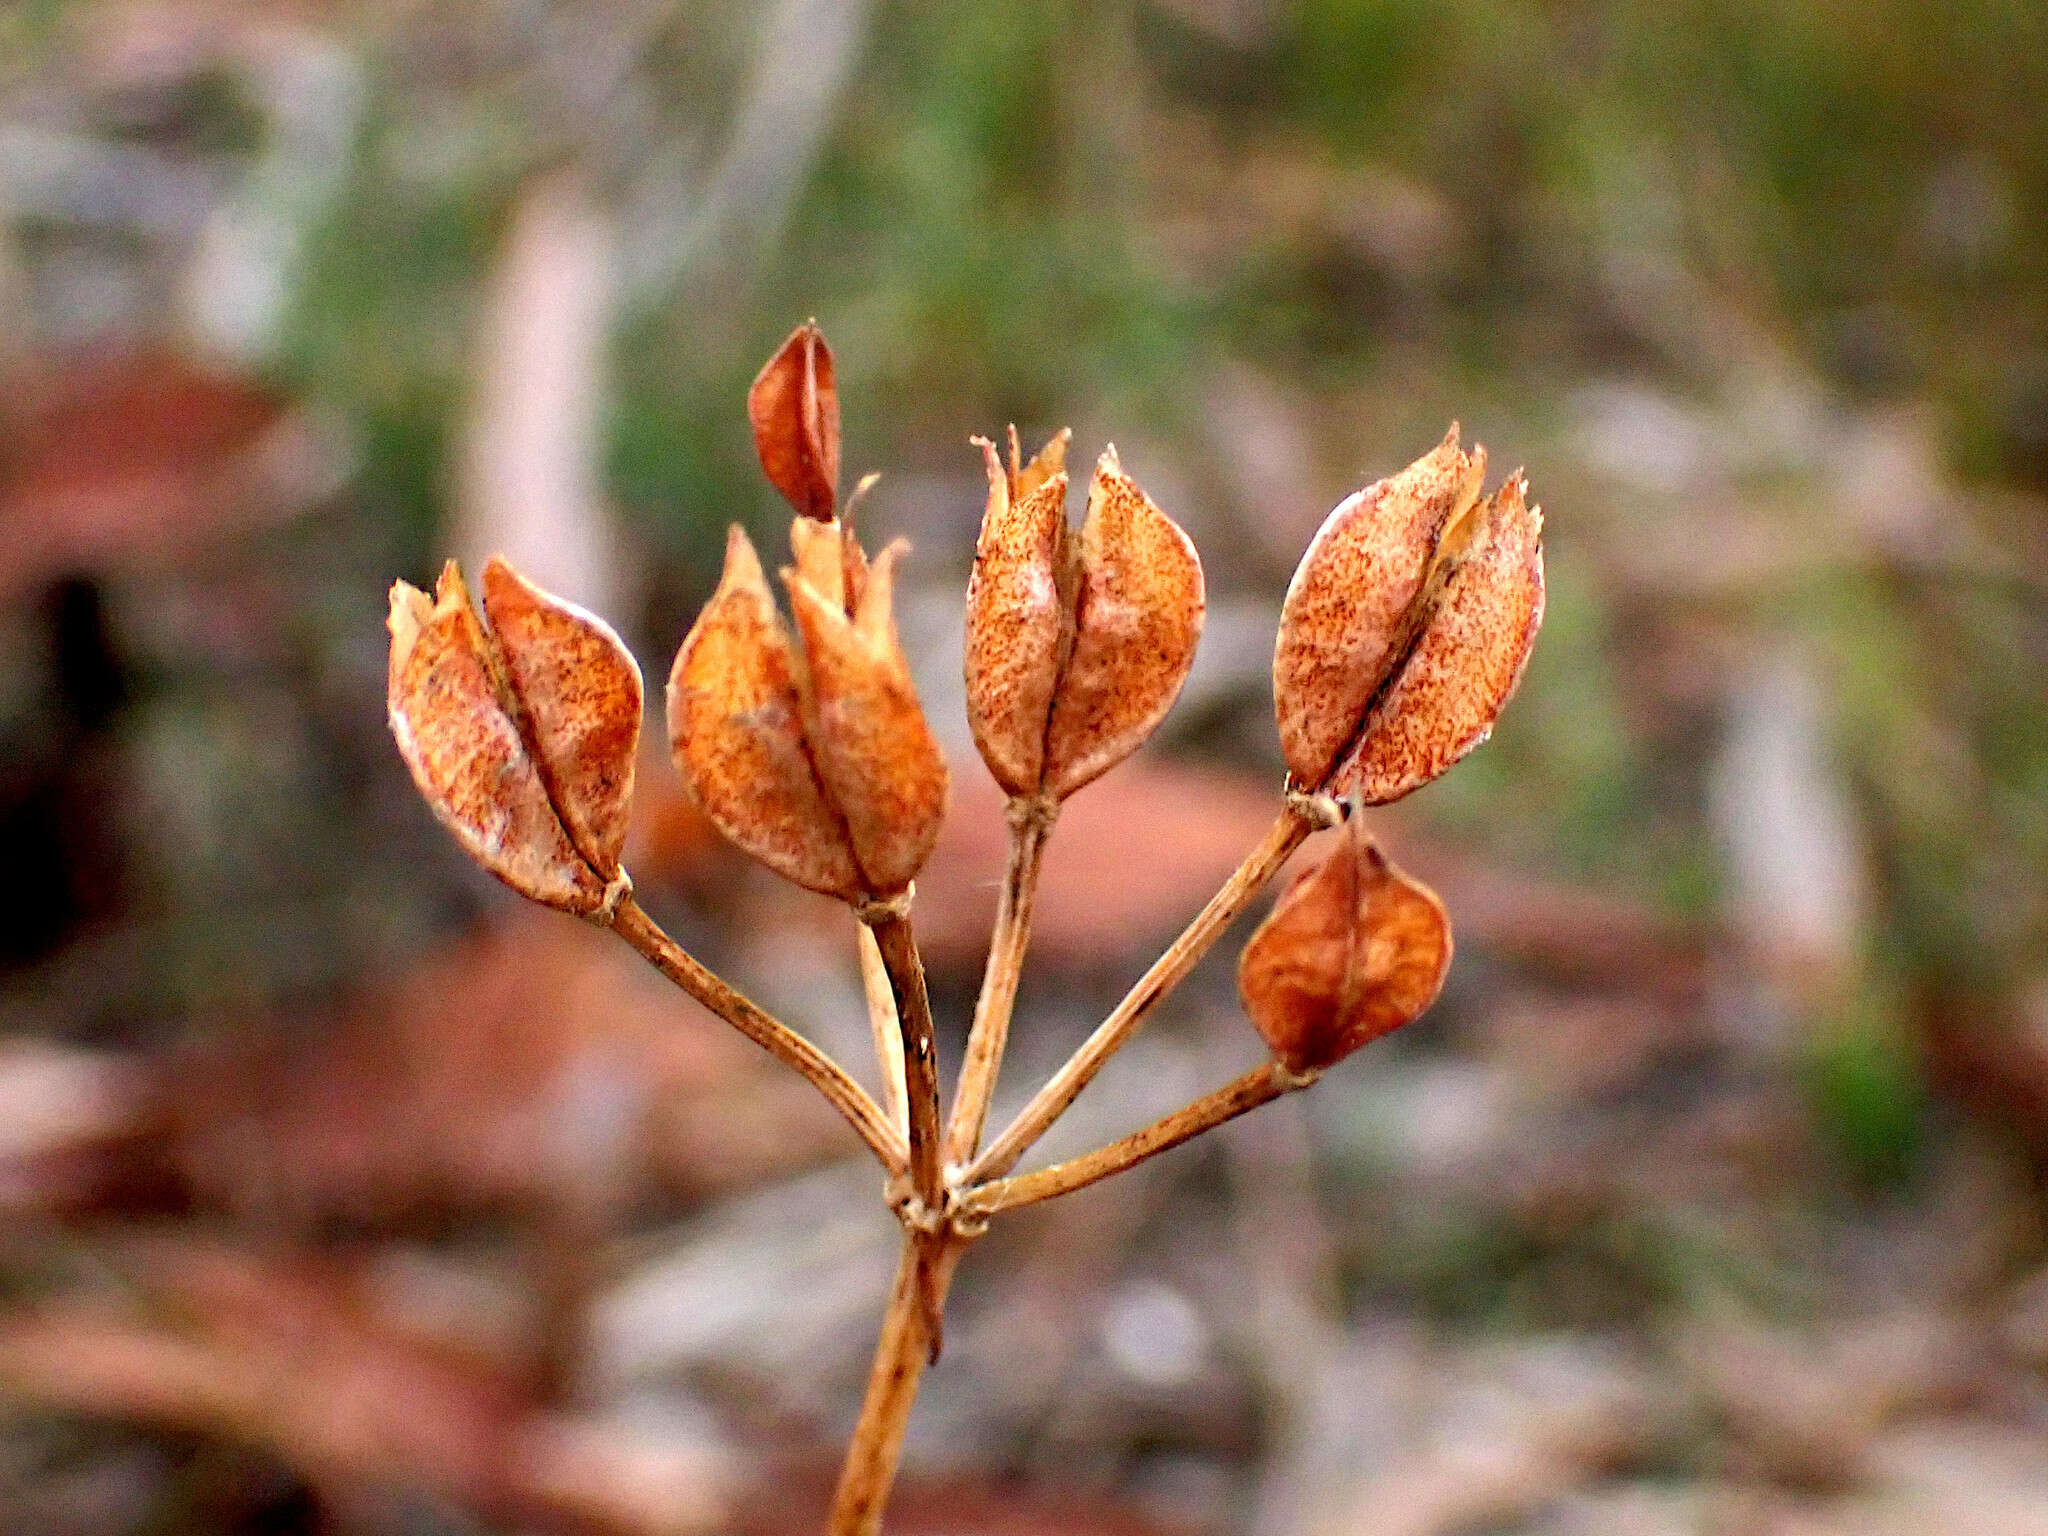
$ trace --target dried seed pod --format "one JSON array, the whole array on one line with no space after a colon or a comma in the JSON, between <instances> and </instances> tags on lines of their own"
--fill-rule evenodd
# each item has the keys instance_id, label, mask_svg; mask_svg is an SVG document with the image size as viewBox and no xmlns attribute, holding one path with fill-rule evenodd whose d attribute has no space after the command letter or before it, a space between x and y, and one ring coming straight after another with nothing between
<instances>
[{"instance_id":1,"label":"dried seed pod","mask_svg":"<svg viewBox=\"0 0 2048 1536\"><path fill-rule=\"evenodd\" d=\"M1008 492L1011 502L1021 501L1055 475L1065 473L1066 456L1072 437L1071 428L1063 428L1048 440L1028 464L1022 463L1021 446L1016 428L1013 423L1007 431L1008 455Z\"/></svg>"},{"instance_id":2,"label":"dried seed pod","mask_svg":"<svg viewBox=\"0 0 2048 1536\"><path fill-rule=\"evenodd\" d=\"M1354 813L1341 843L1321 865L1290 887L1248 943L1239 964L1239 988L1244 1007L1278 1061L1294 1072L1318 1072L1420 1015L1439 995L1450 961L1453 946L1447 916L1436 895L1392 865L1372 843Z\"/></svg>"},{"instance_id":3,"label":"dried seed pod","mask_svg":"<svg viewBox=\"0 0 2048 1536\"><path fill-rule=\"evenodd\" d=\"M1466 548L1453 557L1419 640L1375 705L1360 740L1330 776L1330 790L1374 804L1392 801L1437 777L1484 740L1520 681L1542 620L1545 595L1541 542L1542 512L1527 503L1525 478L1518 472L1481 506Z\"/></svg>"},{"instance_id":4,"label":"dried seed pod","mask_svg":"<svg viewBox=\"0 0 2048 1536\"><path fill-rule=\"evenodd\" d=\"M1147 739L1176 699L1192 664L1205 613L1203 572L1193 542L1121 469L1113 446L1098 460L1079 542L1072 642L1060 670L1047 728L1041 792L1062 800L1124 759Z\"/></svg>"},{"instance_id":5,"label":"dried seed pod","mask_svg":"<svg viewBox=\"0 0 2048 1536\"><path fill-rule=\"evenodd\" d=\"M805 657L804 726L819 779L843 821L868 893L887 896L905 889L929 855L943 819L947 789L947 766L923 714L893 623L893 573L907 546L898 541L869 567L859 602L850 615L837 590L838 562L818 562L835 586L821 592L802 568L783 571Z\"/></svg>"},{"instance_id":6,"label":"dried seed pod","mask_svg":"<svg viewBox=\"0 0 2048 1536\"><path fill-rule=\"evenodd\" d=\"M831 351L813 320L798 327L764 366L750 388L746 405L760 459L769 480L799 514L822 520L834 517L840 464L840 417Z\"/></svg>"},{"instance_id":7,"label":"dried seed pod","mask_svg":"<svg viewBox=\"0 0 2048 1536\"><path fill-rule=\"evenodd\" d=\"M1323 786L1340 755L1357 737L1368 708L1426 620L1444 555L1455 548L1478 496L1486 462L1483 448L1462 452L1455 423L1439 446L1401 471L1340 502L1320 528L1294 574L1283 607L1274 657L1275 705L1283 754L1294 783L1303 788Z\"/></svg>"},{"instance_id":8,"label":"dried seed pod","mask_svg":"<svg viewBox=\"0 0 2048 1536\"><path fill-rule=\"evenodd\" d=\"M454 561L445 566L433 598L401 581L391 591L388 708L393 735L424 799L472 857L513 888L537 901L584 915L603 911L620 874L618 859L631 797L641 704L639 670L617 636L598 619L537 589L496 559L486 571L486 606L495 627L485 630Z\"/></svg>"},{"instance_id":9,"label":"dried seed pod","mask_svg":"<svg viewBox=\"0 0 2048 1536\"><path fill-rule=\"evenodd\" d=\"M610 625L584 609L541 591L498 556L485 565L482 582L483 604L512 695L524 711L538 768L573 845L598 874L609 879L618 873L630 812L643 707L643 686L638 666Z\"/></svg>"},{"instance_id":10,"label":"dried seed pod","mask_svg":"<svg viewBox=\"0 0 2048 1536\"><path fill-rule=\"evenodd\" d=\"M805 739L796 654L780 622L758 558L743 531L731 528L722 581L678 651L668 685L668 721L672 751L685 784L711 821L737 846L797 884L845 899L857 899L864 885L844 823L826 798Z\"/></svg>"},{"instance_id":11,"label":"dried seed pod","mask_svg":"<svg viewBox=\"0 0 2048 1536\"><path fill-rule=\"evenodd\" d=\"M1065 502L1068 480L1062 468L1067 433L1055 438L1027 471L1019 470L1015 428L1010 429L1011 467L1006 471L988 439L974 439L984 452L989 490L966 600L966 693L972 737L992 775L1009 795L1019 797L1037 794L1042 776L1049 714L1072 621Z\"/></svg>"}]
</instances>

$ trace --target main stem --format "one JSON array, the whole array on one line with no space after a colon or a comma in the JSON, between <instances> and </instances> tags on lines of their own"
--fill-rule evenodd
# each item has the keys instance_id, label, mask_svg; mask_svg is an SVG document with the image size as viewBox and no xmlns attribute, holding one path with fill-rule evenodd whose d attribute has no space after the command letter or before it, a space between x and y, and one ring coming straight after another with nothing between
<instances>
[{"instance_id":1,"label":"main stem","mask_svg":"<svg viewBox=\"0 0 2048 1536\"><path fill-rule=\"evenodd\" d=\"M1011 803L1008 862L985 970L946 1135L943 1161L950 1166L972 1160L982 1135L1000 1069L1030 933L1036 887L1056 805L1015 799Z\"/></svg>"},{"instance_id":2,"label":"main stem","mask_svg":"<svg viewBox=\"0 0 2048 1536\"><path fill-rule=\"evenodd\" d=\"M906 1428L931 1352L930 1305L942 1306L967 1239L907 1231L856 1429L836 1487L828 1529L829 1536L877 1536L899 1463Z\"/></svg>"},{"instance_id":3,"label":"main stem","mask_svg":"<svg viewBox=\"0 0 2048 1536\"><path fill-rule=\"evenodd\" d=\"M1069 1106L1105 1064L1138 1030L1152 1011L1193 968L1319 824L1313 813L1290 800L1260 843L1247 856L1212 899L1099 1026L974 1163L963 1182L969 1185L985 1183L1006 1174Z\"/></svg>"},{"instance_id":4,"label":"main stem","mask_svg":"<svg viewBox=\"0 0 2048 1536\"><path fill-rule=\"evenodd\" d=\"M674 983L725 1021L809 1080L853 1127L881 1163L891 1173L903 1172L908 1158L905 1145L874 1100L835 1061L749 999L683 949L629 895L620 902L609 923L615 932Z\"/></svg>"},{"instance_id":5,"label":"main stem","mask_svg":"<svg viewBox=\"0 0 2048 1536\"><path fill-rule=\"evenodd\" d=\"M908 1170L914 1192L929 1214L942 1211L944 1198L940 1166L940 1128L934 1027L924 972L908 917L899 911L884 910L868 920L889 979L901 1032L906 1099L908 1103Z\"/></svg>"}]
</instances>

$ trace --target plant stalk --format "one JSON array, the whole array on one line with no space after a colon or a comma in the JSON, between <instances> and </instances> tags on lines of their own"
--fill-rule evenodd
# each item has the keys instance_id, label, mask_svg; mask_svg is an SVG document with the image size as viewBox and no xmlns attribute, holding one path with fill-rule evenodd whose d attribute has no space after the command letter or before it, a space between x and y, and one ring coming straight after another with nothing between
<instances>
[{"instance_id":1,"label":"plant stalk","mask_svg":"<svg viewBox=\"0 0 2048 1536\"><path fill-rule=\"evenodd\" d=\"M1178 985L1319 824L1312 813L1290 800L1267 833L1191 923L1132 988L1114 1010L1036 1094L972 1165L963 1182L969 1186L983 1184L1007 1174L1023 1155L1055 1123L1110 1058L1140 1029L1156 1006Z\"/></svg>"},{"instance_id":2,"label":"plant stalk","mask_svg":"<svg viewBox=\"0 0 2048 1536\"><path fill-rule=\"evenodd\" d=\"M1028 800L1011 801L1008 861L984 975L946 1134L943 1162L960 1166L973 1158L982 1136L1004 1053L1029 939L1036 888L1056 806Z\"/></svg>"},{"instance_id":3,"label":"plant stalk","mask_svg":"<svg viewBox=\"0 0 2048 1536\"><path fill-rule=\"evenodd\" d=\"M888 972L871 929L864 923L857 923L857 948L870 1026L883 1085L882 1108L899 1137L908 1145L909 1125L902 1034Z\"/></svg>"},{"instance_id":4,"label":"plant stalk","mask_svg":"<svg viewBox=\"0 0 2048 1536\"><path fill-rule=\"evenodd\" d=\"M829 1536L877 1536L899 1463L905 1432L924 1372L932 1356L929 1322L932 1304L941 1307L967 1240L906 1230L898 1269L871 1369L859 1419L836 1488L828 1528Z\"/></svg>"},{"instance_id":5,"label":"plant stalk","mask_svg":"<svg viewBox=\"0 0 2048 1536\"><path fill-rule=\"evenodd\" d=\"M1115 1175L1315 1080L1312 1075L1295 1075L1277 1063L1268 1062L1141 1130L1085 1155L1024 1175L999 1179L968 1192L961 1204L966 1212L985 1217L1060 1196Z\"/></svg>"},{"instance_id":6,"label":"plant stalk","mask_svg":"<svg viewBox=\"0 0 2048 1536\"><path fill-rule=\"evenodd\" d=\"M682 948L628 894L612 915L609 926L640 954L689 995L812 1083L849 1123L888 1172L896 1175L907 1169L908 1147L873 1100L835 1061L723 980Z\"/></svg>"},{"instance_id":7,"label":"plant stalk","mask_svg":"<svg viewBox=\"0 0 2048 1536\"><path fill-rule=\"evenodd\" d=\"M934 1026L924 972L909 919L903 912L885 909L863 918L870 926L887 973L902 1036L902 1057L908 1113L908 1172L916 1196L931 1214L943 1210L944 1195L940 1166L940 1133Z\"/></svg>"}]
</instances>

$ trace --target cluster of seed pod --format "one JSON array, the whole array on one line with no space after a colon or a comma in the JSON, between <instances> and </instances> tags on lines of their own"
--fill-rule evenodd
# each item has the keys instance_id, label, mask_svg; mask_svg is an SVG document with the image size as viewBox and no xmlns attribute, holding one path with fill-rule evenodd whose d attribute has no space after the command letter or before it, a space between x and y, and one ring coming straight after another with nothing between
<instances>
[{"instance_id":1,"label":"cluster of seed pod","mask_svg":"<svg viewBox=\"0 0 2048 1536\"><path fill-rule=\"evenodd\" d=\"M839 505L839 409L830 350L807 323L772 358L749 392L748 411L764 470L797 513L782 581L795 631L785 626L753 545L733 527L720 583L676 655L667 690L669 741L687 789L726 838L782 876L861 908L904 902L944 818L948 769L918 702L891 612L900 541L869 561ZM1483 496L1484 449L1463 450L1455 426L1435 450L1339 503L1311 542L1285 597L1272 667L1277 724L1292 793L1345 807L1389 802L1434 779L1484 739L1521 675L1543 613L1541 521L1519 473ZM481 612L451 562L432 596L399 582L392 591L389 715L401 751L428 803L474 859L532 899L602 921L631 887L620 865L642 710L640 671L604 621L537 589L499 559L484 568ZM1191 666L1205 611L1202 566L1190 540L1105 450L1095 465L1078 534L1068 526L1065 431L1025 463L1013 428L1004 454L980 438L989 489L966 606L966 683L971 734L989 771L1016 805L1043 815L1137 749L1169 710ZM1340 847L1285 895L1244 950L1239 979L1247 1011L1279 1061L1295 1072L1316 1072L1429 1006L1449 964L1450 931L1437 898L1385 860L1355 818Z\"/></svg>"}]
</instances>

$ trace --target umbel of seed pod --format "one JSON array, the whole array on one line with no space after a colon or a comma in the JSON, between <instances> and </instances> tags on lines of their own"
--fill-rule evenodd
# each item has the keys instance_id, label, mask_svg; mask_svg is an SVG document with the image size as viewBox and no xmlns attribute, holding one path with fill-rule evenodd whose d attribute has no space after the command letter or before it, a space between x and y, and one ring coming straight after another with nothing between
<instances>
[{"instance_id":1,"label":"umbel of seed pod","mask_svg":"<svg viewBox=\"0 0 2048 1536\"><path fill-rule=\"evenodd\" d=\"M1194 545L1121 468L1113 446L1100 457L1091 480L1086 514L1078 539L1070 538L1065 513L1067 432L1061 432L1026 466L1011 428L1007 466L987 439L975 439L984 452L989 490L967 601L966 678L970 727L988 770L1013 798L1058 802L1108 770L1142 744L1173 704L1192 663L1204 616L1204 578Z\"/></svg>"},{"instance_id":2,"label":"umbel of seed pod","mask_svg":"<svg viewBox=\"0 0 2048 1536\"><path fill-rule=\"evenodd\" d=\"M1319 1073L1357 1049L1418 1017L1440 994L1453 948L1447 916L1437 896L1389 862L1364 832L1362 818L1354 813L1330 857L1289 889L1246 946L1239 962L1239 985L1243 1005L1277 1060L1294 1073Z\"/></svg>"},{"instance_id":3,"label":"umbel of seed pod","mask_svg":"<svg viewBox=\"0 0 2048 1536\"><path fill-rule=\"evenodd\" d=\"M1530 506L1520 471L1490 497L1481 497L1485 450L1462 451L1455 424L1441 444L1406 469L1347 498L1327 517L1296 570L1284 604L1274 658L1274 698L1283 753L1294 785L1378 804L1397 799L1440 775L1486 738L1519 681L1541 622L1544 600L1540 510Z\"/></svg>"},{"instance_id":4,"label":"umbel of seed pod","mask_svg":"<svg viewBox=\"0 0 2048 1536\"><path fill-rule=\"evenodd\" d=\"M606 913L628 887L619 864L631 801L642 706L641 673L617 635L600 619L535 587L500 558L491 559L483 575L484 625L454 561L444 567L433 597L400 581L391 588L388 711L395 740L426 802L472 857L510 886L537 901L585 916Z\"/></svg>"}]
</instances>

